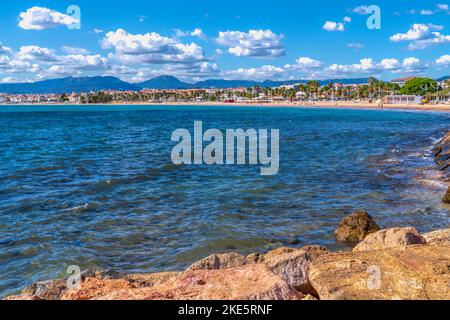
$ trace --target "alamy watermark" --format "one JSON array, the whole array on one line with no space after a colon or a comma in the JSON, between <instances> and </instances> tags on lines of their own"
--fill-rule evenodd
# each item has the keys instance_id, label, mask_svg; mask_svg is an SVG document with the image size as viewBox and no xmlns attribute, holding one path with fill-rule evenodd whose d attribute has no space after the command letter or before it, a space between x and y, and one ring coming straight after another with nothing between
<instances>
[{"instance_id":1,"label":"alamy watermark","mask_svg":"<svg viewBox=\"0 0 450 320\"><path fill-rule=\"evenodd\" d=\"M380 30L381 28L381 9L379 6L375 5L371 5L367 7L367 13L370 15L367 20L367 28L370 30Z\"/></svg>"},{"instance_id":2,"label":"alamy watermark","mask_svg":"<svg viewBox=\"0 0 450 320\"><path fill-rule=\"evenodd\" d=\"M279 141L280 133L279 129L258 129L249 129L245 131L242 129L227 129L224 134L220 129L209 129L204 132L203 123L195 120L193 136L188 129L178 129L173 132L170 141L179 143L172 150L171 157L174 164L179 165L251 165L261 165L261 175L266 176L272 176L278 174L280 166L280 152ZM269 132L270 130L270 148L269 145Z\"/></svg>"},{"instance_id":3,"label":"alamy watermark","mask_svg":"<svg viewBox=\"0 0 450 320\"><path fill-rule=\"evenodd\" d=\"M81 10L79 6L75 5L71 5L67 8L66 12L68 16L72 17L74 22L70 24L66 25L69 30L80 30L81 28Z\"/></svg>"}]
</instances>

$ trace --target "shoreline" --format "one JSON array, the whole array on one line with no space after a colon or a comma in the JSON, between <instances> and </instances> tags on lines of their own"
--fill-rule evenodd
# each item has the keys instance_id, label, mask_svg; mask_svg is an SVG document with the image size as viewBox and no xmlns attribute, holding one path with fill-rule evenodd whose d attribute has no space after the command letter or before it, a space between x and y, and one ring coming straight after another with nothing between
<instances>
[{"instance_id":1,"label":"shoreline","mask_svg":"<svg viewBox=\"0 0 450 320\"><path fill-rule=\"evenodd\" d=\"M193 106L216 107L246 107L289 108L318 108L341 109L377 110L419 111L427 111L450 112L450 104L440 104L436 105L432 104L423 105L417 104L393 104L391 105L385 104L381 107L380 105L372 103L348 102L323 102L303 103L295 102L265 103L243 103L207 102L165 102L161 103L151 102L125 102L121 103L89 104L55 103L42 103L0 104L0 108L6 106L125 106L129 105L134 106Z\"/></svg>"}]
</instances>

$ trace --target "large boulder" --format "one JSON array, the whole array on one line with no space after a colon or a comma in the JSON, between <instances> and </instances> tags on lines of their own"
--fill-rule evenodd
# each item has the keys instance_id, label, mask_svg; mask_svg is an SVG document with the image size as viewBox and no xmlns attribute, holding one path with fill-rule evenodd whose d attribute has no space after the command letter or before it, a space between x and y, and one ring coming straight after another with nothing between
<instances>
[{"instance_id":1,"label":"large boulder","mask_svg":"<svg viewBox=\"0 0 450 320\"><path fill-rule=\"evenodd\" d=\"M312 246L299 249L281 248L270 252L264 256L264 262L274 273L278 275L299 291L307 295L310 294L315 294L309 280L309 270L310 264L320 256L329 253L329 252L326 248L318 246Z\"/></svg>"},{"instance_id":2,"label":"large boulder","mask_svg":"<svg viewBox=\"0 0 450 320\"><path fill-rule=\"evenodd\" d=\"M442 230L439 230L432 232L424 234L423 235L428 245L450 246L450 229L446 229Z\"/></svg>"},{"instance_id":3,"label":"large boulder","mask_svg":"<svg viewBox=\"0 0 450 320\"><path fill-rule=\"evenodd\" d=\"M89 299L96 300L299 300L305 297L282 279L276 275L264 264L251 264L238 267L219 270L195 270L182 273L157 286L141 288L136 288L124 280L102 280L94 278L86 279L79 290L69 290L63 295L63 300L85 300Z\"/></svg>"},{"instance_id":4,"label":"large boulder","mask_svg":"<svg viewBox=\"0 0 450 320\"><path fill-rule=\"evenodd\" d=\"M421 244L421 245L426 244L426 241L415 228L393 228L391 229L386 229L369 235L360 243L354 248L354 252L377 250L399 247L405 247L410 245Z\"/></svg>"},{"instance_id":5,"label":"large boulder","mask_svg":"<svg viewBox=\"0 0 450 320\"><path fill-rule=\"evenodd\" d=\"M383 250L348 253L338 253L320 256L311 266L309 276L311 283L321 300L426 300L449 299L450 277L450 247L420 245Z\"/></svg>"},{"instance_id":6,"label":"large boulder","mask_svg":"<svg viewBox=\"0 0 450 320\"><path fill-rule=\"evenodd\" d=\"M342 220L338 228L335 232L336 238L339 241L356 243L362 241L368 235L372 233L380 230L379 226L376 223L372 217L365 211L361 210L353 213Z\"/></svg>"},{"instance_id":7,"label":"large boulder","mask_svg":"<svg viewBox=\"0 0 450 320\"><path fill-rule=\"evenodd\" d=\"M225 254L213 254L195 263L188 268L187 271L202 270L217 270L230 268L243 266L248 263L247 258L239 254L235 253L227 253Z\"/></svg>"}]
</instances>

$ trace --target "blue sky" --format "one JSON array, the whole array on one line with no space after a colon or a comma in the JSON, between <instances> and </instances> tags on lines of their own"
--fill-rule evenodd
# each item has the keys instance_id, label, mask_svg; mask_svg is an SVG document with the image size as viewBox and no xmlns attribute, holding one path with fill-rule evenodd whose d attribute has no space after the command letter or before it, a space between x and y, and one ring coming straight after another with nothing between
<instances>
[{"instance_id":1,"label":"blue sky","mask_svg":"<svg viewBox=\"0 0 450 320\"><path fill-rule=\"evenodd\" d=\"M447 0L431 1L316 1L287 0L283 1L263 0L230 1L194 0L146 1L131 0L123 1L86 0L32 1L3 1L0 13L0 82L22 82L69 76L112 75L128 81L139 82L163 74L174 75L186 81L215 78L260 80L271 79L348 78L374 76L385 80L412 75L423 75L438 77L450 74L450 12ZM377 5L381 10L381 29L370 30L366 23L372 12L368 12L369 5ZM79 6L81 16L67 14L67 8L72 5ZM81 29L72 29L79 21Z\"/></svg>"}]
</instances>

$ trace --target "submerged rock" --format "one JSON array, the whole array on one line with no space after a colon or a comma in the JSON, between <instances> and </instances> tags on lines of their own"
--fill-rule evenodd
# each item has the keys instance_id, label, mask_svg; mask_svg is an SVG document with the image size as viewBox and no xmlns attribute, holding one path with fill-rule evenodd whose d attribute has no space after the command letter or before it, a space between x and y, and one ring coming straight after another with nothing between
<instances>
[{"instance_id":1,"label":"submerged rock","mask_svg":"<svg viewBox=\"0 0 450 320\"><path fill-rule=\"evenodd\" d=\"M335 232L336 238L339 241L356 243L362 241L368 235L375 232L381 230L372 217L365 211L361 210L353 213L342 220L338 228Z\"/></svg>"},{"instance_id":2,"label":"submerged rock","mask_svg":"<svg viewBox=\"0 0 450 320\"><path fill-rule=\"evenodd\" d=\"M358 252L376 250L386 249L400 247L405 247L410 245L421 244L421 245L426 244L426 241L415 228L393 228L391 229L386 229L369 235L360 243L354 248L353 252Z\"/></svg>"},{"instance_id":3,"label":"submerged rock","mask_svg":"<svg viewBox=\"0 0 450 320\"><path fill-rule=\"evenodd\" d=\"M400 248L350 253L339 253L320 256L311 266L310 273L310 281L321 300L440 300L449 300L450 276L450 247L419 245Z\"/></svg>"}]
</instances>

